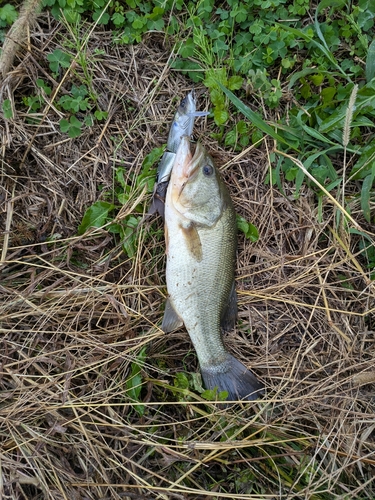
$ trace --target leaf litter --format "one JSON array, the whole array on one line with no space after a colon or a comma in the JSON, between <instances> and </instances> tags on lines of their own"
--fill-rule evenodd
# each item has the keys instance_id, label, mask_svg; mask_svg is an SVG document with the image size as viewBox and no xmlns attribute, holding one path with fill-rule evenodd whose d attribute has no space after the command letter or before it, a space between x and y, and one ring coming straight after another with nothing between
<instances>
[{"instance_id":1,"label":"leaf litter","mask_svg":"<svg viewBox=\"0 0 375 500\"><path fill-rule=\"evenodd\" d=\"M0 204L1 255L0 272L1 387L0 392L1 483L0 496L5 499L236 498L369 498L374 496L374 353L374 287L357 242L373 243L370 227L362 217L359 202L352 198L351 217L368 232L363 233L338 217L337 206L325 197L320 224L313 194L303 185L296 200L287 181L281 191L265 183L273 144L265 140L260 148L238 155L223 149L210 136L210 120L197 120L194 136L205 144L223 171L239 215L259 230L258 242L250 242L240 232L237 265L239 318L236 329L224 337L229 350L266 382L267 397L224 409L199 397L199 381L181 389L176 382L181 371L196 381L197 362L185 330L166 336L159 330L166 293L164 247L161 220L152 221L140 233L134 259L127 258L118 239L105 226L77 234L86 209L96 202L116 203L113 194L116 168L123 168L128 185L140 174L143 158L165 142L177 103L191 88L191 83L167 65L172 50L160 34L149 34L138 46L112 46L109 33L94 29L85 46L91 88L101 109L109 112L107 118L83 129L78 137L70 138L59 130L59 120L68 116L54 105L54 98L45 96L41 109L28 113L21 97L41 93L35 80L42 77L60 97L88 77L77 63L51 77L47 55L63 46L71 35L64 26L42 14L31 33L31 51L18 54L13 69L1 83L1 99L11 101L13 117L0 120L2 158ZM141 201L146 208L151 197L144 191L122 206L116 217L117 223L133 213ZM203 88L198 88L200 110L210 106Z\"/></svg>"}]
</instances>

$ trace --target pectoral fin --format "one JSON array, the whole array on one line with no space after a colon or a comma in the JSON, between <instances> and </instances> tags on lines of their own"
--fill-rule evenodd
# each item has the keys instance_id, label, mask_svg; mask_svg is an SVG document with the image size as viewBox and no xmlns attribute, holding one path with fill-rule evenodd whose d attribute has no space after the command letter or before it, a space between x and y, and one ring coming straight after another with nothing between
<instances>
[{"instance_id":1,"label":"pectoral fin","mask_svg":"<svg viewBox=\"0 0 375 500\"><path fill-rule=\"evenodd\" d=\"M164 332L167 333L175 330L182 326L183 326L183 322L174 309L169 299L167 299L165 307L165 310L162 325L161 327Z\"/></svg>"},{"instance_id":2,"label":"pectoral fin","mask_svg":"<svg viewBox=\"0 0 375 500\"><path fill-rule=\"evenodd\" d=\"M229 331L234 328L237 317L237 297L235 287L235 283L233 280L231 291L228 299L228 303L222 315L221 320L221 326L224 331Z\"/></svg>"},{"instance_id":3,"label":"pectoral fin","mask_svg":"<svg viewBox=\"0 0 375 500\"><path fill-rule=\"evenodd\" d=\"M199 262L201 261L203 257L202 250L202 246L199 234L197 229L193 222L186 226L181 226L182 231L187 245L188 250L195 259Z\"/></svg>"}]
</instances>

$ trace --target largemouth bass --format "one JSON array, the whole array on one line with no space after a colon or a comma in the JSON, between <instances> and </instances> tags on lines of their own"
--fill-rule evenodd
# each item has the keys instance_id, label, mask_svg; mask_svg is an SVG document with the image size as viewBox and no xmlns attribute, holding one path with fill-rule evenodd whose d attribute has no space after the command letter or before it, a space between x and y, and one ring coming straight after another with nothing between
<instances>
[{"instance_id":1,"label":"largemouth bass","mask_svg":"<svg viewBox=\"0 0 375 500\"><path fill-rule=\"evenodd\" d=\"M166 150L161 159L158 166L155 185L151 205L147 214L151 215L157 212L164 218L164 206L166 193L176 153L181 141L181 137L185 135L191 136L193 131L195 117L208 115L210 113L196 111L196 97L195 92L193 89L181 102L178 107L171 125L168 137Z\"/></svg>"},{"instance_id":2,"label":"largemouth bass","mask_svg":"<svg viewBox=\"0 0 375 500\"><path fill-rule=\"evenodd\" d=\"M165 211L165 230L167 261L166 276L169 297L166 305L162 328L166 332L172 331L184 324L196 350L202 375L206 388L227 391L229 400L243 399L254 400L263 392L263 386L249 370L226 350L223 343L221 329L229 330L234 327L237 315L237 303L234 282L234 274L237 240L236 216L229 193L212 159L201 145L197 145L194 156L191 151L189 136L184 136L177 151L166 196Z\"/></svg>"}]
</instances>

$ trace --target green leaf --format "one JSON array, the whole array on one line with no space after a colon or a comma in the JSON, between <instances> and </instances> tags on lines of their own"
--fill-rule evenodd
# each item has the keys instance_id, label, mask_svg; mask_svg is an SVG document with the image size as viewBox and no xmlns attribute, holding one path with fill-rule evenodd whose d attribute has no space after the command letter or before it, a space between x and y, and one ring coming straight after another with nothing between
<instances>
[{"instance_id":1,"label":"green leaf","mask_svg":"<svg viewBox=\"0 0 375 500\"><path fill-rule=\"evenodd\" d=\"M304 32L298 29L293 28L284 24L275 23L275 26L279 28L282 32L284 30L289 32L316 46L327 58L336 69L344 76L347 81L352 82L348 74L342 68L338 63L333 55L326 45L324 37L321 38L324 40L324 45L323 45L315 40L310 36Z\"/></svg>"},{"instance_id":2,"label":"green leaf","mask_svg":"<svg viewBox=\"0 0 375 500\"><path fill-rule=\"evenodd\" d=\"M37 86L42 89L43 89L47 96L50 96L52 92L52 88L47 85L44 81L43 79L39 78L36 81Z\"/></svg>"},{"instance_id":3,"label":"green leaf","mask_svg":"<svg viewBox=\"0 0 375 500\"><path fill-rule=\"evenodd\" d=\"M191 38L187 38L181 45L181 46L178 53L180 56L185 58L192 57L194 53L195 45L194 40Z\"/></svg>"},{"instance_id":4,"label":"green leaf","mask_svg":"<svg viewBox=\"0 0 375 500\"><path fill-rule=\"evenodd\" d=\"M241 216L237 214L236 219L237 217L237 225L238 229L244 233L246 238L253 242L254 242L258 241L259 237L259 233L257 228L252 224L247 221L246 220L246 219Z\"/></svg>"},{"instance_id":5,"label":"green leaf","mask_svg":"<svg viewBox=\"0 0 375 500\"><path fill-rule=\"evenodd\" d=\"M364 178L361 191L361 208L363 212L365 219L369 222L371 222L370 199L371 194L372 192L372 188L375 176L375 164L372 165L372 171L369 175Z\"/></svg>"},{"instance_id":6,"label":"green leaf","mask_svg":"<svg viewBox=\"0 0 375 500\"><path fill-rule=\"evenodd\" d=\"M177 387L181 389L189 389L189 380L185 373L181 372L177 372L174 379L174 386Z\"/></svg>"},{"instance_id":7,"label":"green leaf","mask_svg":"<svg viewBox=\"0 0 375 500\"><path fill-rule=\"evenodd\" d=\"M137 16L132 23L132 27L136 30L139 30L143 28L143 27L147 22L147 20L146 19L141 17L142 16Z\"/></svg>"},{"instance_id":8,"label":"green leaf","mask_svg":"<svg viewBox=\"0 0 375 500\"><path fill-rule=\"evenodd\" d=\"M4 116L5 119L9 119L13 117L13 112L11 102L9 99L5 99L2 104L2 109Z\"/></svg>"},{"instance_id":9,"label":"green leaf","mask_svg":"<svg viewBox=\"0 0 375 500\"><path fill-rule=\"evenodd\" d=\"M247 123L243 120L240 120L236 125L236 129L239 135L246 134L248 133L248 127Z\"/></svg>"},{"instance_id":10,"label":"green leaf","mask_svg":"<svg viewBox=\"0 0 375 500\"><path fill-rule=\"evenodd\" d=\"M112 20L115 26L117 27L124 26L125 22L125 18L121 13L117 13L117 12L112 15Z\"/></svg>"},{"instance_id":11,"label":"green leaf","mask_svg":"<svg viewBox=\"0 0 375 500\"><path fill-rule=\"evenodd\" d=\"M218 68L214 70L210 70L206 71L206 75L203 84L210 89L218 88L220 85L227 84L227 71L225 67L221 67L223 68Z\"/></svg>"},{"instance_id":12,"label":"green leaf","mask_svg":"<svg viewBox=\"0 0 375 500\"><path fill-rule=\"evenodd\" d=\"M328 104L332 102L337 90L333 87L324 87L321 92L321 96L323 103L328 103Z\"/></svg>"},{"instance_id":13,"label":"green leaf","mask_svg":"<svg viewBox=\"0 0 375 500\"><path fill-rule=\"evenodd\" d=\"M131 364L131 372L129 377L125 383L127 395L135 402L139 402L139 399L142 387L142 376L141 372L145 362L146 356L146 347L143 347L137 356L135 361ZM132 407L137 411L137 413L141 416L144 414L145 406L137 404Z\"/></svg>"},{"instance_id":14,"label":"green leaf","mask_svg":"<svg viewBox=\"0 0 375 500\"><path fill-rule=\"evenodd\" d=\"M64 133L68 133L69 137L73 138L78 137L81 133L81 129L83 124L74 116L71 116L69 121L63 118L60 122L60 130Z\"/></svg>"},{"instance_id":15,"label":"green leaf","mask_svg":"<svg viewBox=\"0 0 375 500\"><path fill-rule=\"evenodd\" d=\"M14 6L8 3L1 8L0 9L0 19L4 21L8 25L10 25L14 23L18 16L18 14Z\"/></svg>"},{"instance_id":16,"label":"green leaf","mask_svg":"<svg viewBox=\"0 0 375 500\"><path fill-rule=\"evenodd\" d=\"M315 18L314 22L315 28L319 38L323 43L324 52L328 58L330 58L331 62L335 61L334 57L329 48L325 38L321 30L319 21L318 16L322 9L329 7L329 8L334 7L344 7L347 1L343 0L322 0L316 9L315 14ZM318 46L320 45L315 42Z\"/></svg>"},{"instance_id":17,"label":"green leaf","mask_svg":"<svg viewBox=\"0 0 375 500\"><path fill-rule=\"evenodd\" d=\"M94 114L95 118L99 121L100 121L107 118L108 116L108 112L106 111L96 110Z\"/></svg>"},{"instance_id":18,"label":"green leaf","mask_svg":"<svg viewBox=\"0 0 375 500\"><path fill-rule=\"evenodd\" d=\"M91 227L101 228L107 221L108 215L115 207L113 204L103 201L97 201L87 209L84 215L81 223L78 229L78 234L80 235L84 234L87 229Z\"/></svg>"},{"instance_id":19,"label":"green leaf","mask_svg":"<svg viewBox=\"0 0 375 500\"><path fill-rule=\"evenodd\" d=\"M236 75L229 78L227 86L229 90L237 90L241 88L244 80L242 77Z\"/></svg>"},{"instance_id":20,"label":"green leaf","mask_svg":"<svg viewBox=\"0 0 375 500\"><path fill-rule=\"evenodd\" d=\"M324 80L324 76L322 73L318 73L310 76L309 78L315 86L321 86Z\"/></svg>"},{"instance_id":21,"label":"green leaf","mask_svg":"<svg viewBox=\"0 0 375 500\"><path fill-rule=\"evenodd\" d=\"M291 89L295 83L299 81L306 76L317 73L319 75L324 75L329 72L320 70L320 68L304 68L304 69L295 73L290 77L290 81L288 85L288 89ZM313 82L315 86L316 84L312 78L310 78L312 82ZM331 73L334 75L337 73Z\"/></svg>"},{"instance_id":22,"label":"green leaf","mask_svg":"<svg viewBox=\"0 0 375 500\"><path fill-rule=\"evenodd\" d=\"M216 88L214 88L210 90L210 99L212 103L215 107L222 107L222 109L225 105L225 98L223 92Z\"/></svg>"},{"instance_id":23,"label":"green leaf","mask_svg":"<svg viewBox=\"0 0 375 500\"><path fill-rule=\"evenodd\" d=\"M362 179L366 177L370 173L372 169L372 165L374 164L375 160L375 144L371 144L366 146L360 151L361 155L360 157L353 167L350 173L350 176L355 179Z\"/></svg>"},{"instance_id":24,"label":"green leaf","mask_svg":"<svg viewBox=\"0 0 375 500\"><path fill-rule=\"evenodd\" d=\"M213 115L214 113L214 120L217 126L218 125L219 126L225 124L227 121L229 117L229 115L227 111L219 107L215 107L214 110Z\"/></svg>"},{"instance_id":25,"label":"green leaf","mask_svg":"<svg viewBox=\"0 0 375 500\"><path fill-rule=\"evenodd\" d=\"M295 179L295 191L294 195L295 199L298 199L300 189L305 178L305 175L302 169L298 169Z\"/></svg>"},{"instance_id":26,"label":"green leaf","mask_svg":"<svg viewBox=\"0 0 375 500\"><path fill-rule=\"evenodd\" d=\"M88 92L88 91L85 85L80 85L79 87L75 85L72 85L71 92L74 97L81 97L83 98L87 96Z\"/></svg>"},{"instance_id":27,"label":"green leaf","mask_svg":"<svg viewBox=\"0 0 375 500\"><path fill-rule=\"evenodd\" d=\"M222 391L218 392L217 387L215 389L211 390L208 389L203 391L201 395L202 398L208 401L224 401L226 400L228 396L228 392L226 391Z\"/></svg>"},{"instance_id":28,"label":"green leaf","mask_svg":"<svg viewBox=\"0 0 375 500\"><path fill-rule=\"evenodd\" d=\"M79 25L77 24L80 22L81 18L80 14L76 10L70 9L64 9L64 18L66 21L68 23L72 25L75 24Z\"/></svg>"},{"instance_id":29,"label":"green leaf","mask_svg":"<svg viewBox=\"0 0 375 500\"><path fill-rule=\"evenodd\" d=\"M184 60L180 58L176 58L175 60L171 62L171 68L176 69L180 71L184 74L187 73L193 82L200 82L203 78L203 74L201 65L196 62L188 60Z\"/></svg>"},{"instance_id":30,"label":"green leaf","mask_svg":"<svg viewBox=\"0 0 375 500\"><path fill-rule=\"evenodd\" d=\"M84 122L85 126L90 127L92 127L94 123L94 119L92 114L87 114L84 118Z\"/></svg>"},{"instance_id":31,"label":"green leaf","mask_svg":"<svg viewBox=\"0 0 375 500\"><path fill-rule=\"evenodd\" d=\"M123 167L119 167L116 169L115 176L116 180L121 186L125 191L127 184L127 183L124 176L125 171Z\"/></svg>"},{"instance_id":32,"label":"green leaf","mask_svg":"<svg viewBox=\"0 0 375 500\"><path fill-rule=\"evenodd\" d=\"M346 4L346 0L322 0L318 5L317 10L318 14L322 9L331 8L337 8L344 7Z\"/></svg>"},{"instance_id":33,"label":"green leaf","mask_svg":"<svg viewBox=\"0 0 375 500\"><path fill-rule=\"evenodd\" d=\"M104 14L102 10L96 10L93 14L92 16L93 20L97 22L97 24L102 25L107 25L110 19L110 15L108 13L104 12Z\"/></svg>"},{"instance_id":34,"label":"green leaf","mask_svg":"<svg viewBox=\"0 0 375 500\"><path fill-rule=\"evenodd\" d=\"M320 124L319 129L322 133L326 132L326 133L338 128L342 129L344 119L345 119L347 107L347 102L345 104L340 106L326 119Z\"/></svg>"},{"instance_id":35,"label":"green leaf","mask_svg":"<svg viewBox=\"0 0 375 500\"><path fill-rule=\"evenodd\" d=\"M123 240L123 250L128 257L131 258L136 254L137 230L139 222L139 218L132 216L128 216L124 222L125 227L122 232L121 236Z\"/></svg>"},{"instance_id":36,"label":"green leaf","mask_svg":"<svg viewBox=\"0 0 375 500\"><path fill-rule=\"evenodd\" d=\"M374 78L375 74L375 40L373 40L370 45L368 49L368 51L366 59L366 67L365 71L366 77L366 81L369 82Z\"/></svg>"},{"instance_id":37,"label":"green leaf","mask_svg":"<svg viewBox=\"0 0 375 500\"><path fill-rule=\"evenodd\" d=\"M225 146L233 146L236 144L237 140L237 133L235 129L231 129L233 130L229 130L225 137Z\"/></svg>"},{"instance_id":38,"label":"green leaf","mask_svg":"<svg viewBox=\"0 0 375 500\"><path fill-rule=\"evenodd\" d=\"M68 54L59 49L56 49L51 53L47 55L47 58L50 62L49 66L51 70L55 73L58 73L60 66L64 68L68 68L70 65L71 60L71 56Z\"/></svg>"},{"instance_id":39,"label":"green leaf","mask_svg":"<svg viewBox=\"0 0 375 500\"><path fill-rule=\"evenodd\" d=\"M301 122L301 125L304 131L312 137L318 140L319 141L329 144L337 146L337 144L333 142L324 135L315 129L306 125Z\"/></svg>"},{"instance_id":40,"label":"green leaf","mask_svg":"<svg viewBox=\"0 0 375 500\"><path fill-rule=\"evenodd\" d=\"M165 145L163 145L163 146L152 149L150 153L146 155L142 163L142 168L146 170L148 170L153 167L155 163L159 161L163 154L165 150Z\"/></svg>"}]
</instances>

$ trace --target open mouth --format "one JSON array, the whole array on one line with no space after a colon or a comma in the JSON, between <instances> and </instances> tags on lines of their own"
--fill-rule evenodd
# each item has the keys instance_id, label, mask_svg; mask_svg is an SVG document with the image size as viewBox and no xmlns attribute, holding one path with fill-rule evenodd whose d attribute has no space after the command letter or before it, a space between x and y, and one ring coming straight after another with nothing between
<instances>
[{"instance_id":1,"label":"open mouth","mask_svg":"<svg viewBox=\"0 0 375 500\"><path fill-rule=\"evenodd\" d=\"M199 143L195 146L195 150L193 155L193 147L190 141L190 137L185 135L181 139L179 147L176 153L176 158L172 170L172 175L171 179L173 184L174 199L178 201L186 185L197 173L200 165L201 165L202 155L204 155L204 149Z\"/></svg>"},{"instance_id":2,"label":"open mouth","mask_svg":"<svg viewBox=\"0 0 375 500\"><path fill-rule=\"evenodd\" d=\"M185 179L185 183L193 176L194 176L197 171L201 161L202 156L205 152L199 142L196 145L194 154L192 157L191 148L191 144L187 137L186 139L189 145L190 158L186 158L186 160L183 164L182 174ZM185 135L183 139L185 140Z\"/></svg>"}]
</instances>

